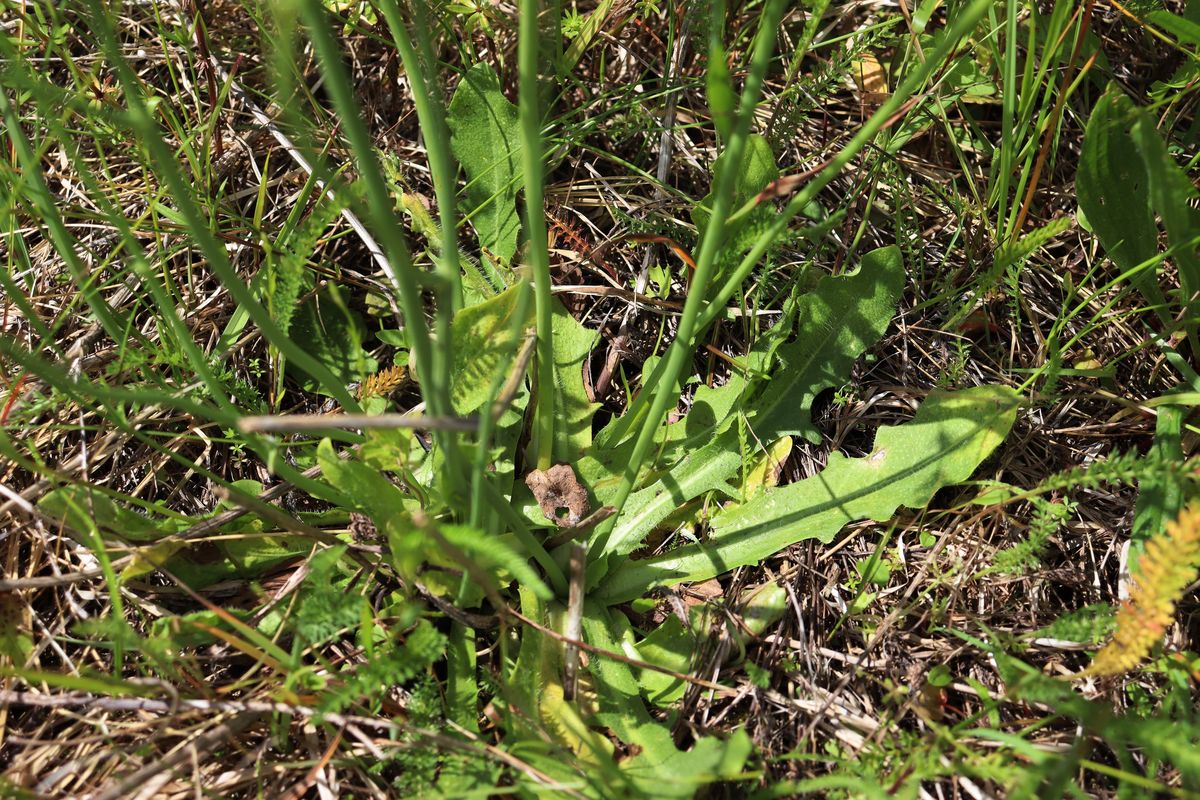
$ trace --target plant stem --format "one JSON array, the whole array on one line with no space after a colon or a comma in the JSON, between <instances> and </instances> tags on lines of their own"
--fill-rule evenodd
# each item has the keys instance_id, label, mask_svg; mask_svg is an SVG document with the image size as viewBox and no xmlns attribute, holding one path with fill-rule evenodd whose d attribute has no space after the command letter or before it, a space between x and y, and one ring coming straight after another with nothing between
<instances>
[{"instance_id":1,"label":"plant stem","mask_svg":"<svg viewBox=\"0 0 1200 800\"><path fill-rule=\"evenodd\" d=\"M751 272L793 219L814 199L877 134L891 122L893 117L939 65L945 62L960 40L971 31L990 6L988 0L975 0L954 22L936 50L911 72L897 89L845 146L820 172L795 195L775 218L770 227L759 235L752 247L703 311L692 338L702 336L706 330L724 311L724 306L734 295ZM666 365L659 363L645 382L650 386L660 385L664 379ZM728 218L734 221L749 213L755 207L752 200ZM640 414L643 402L640 395L625 414L630 417ZM619 436L609 441L610 445L618 443Z\"/></svg>"},{"instance_id":2,"label":"plant stem","mask_svg":"<svg viewBox=\"0 0 1200 800\"><path fill-rule=\"evenodd\" d=\"M409 334L409 340L421 373L422 393L430 410L436 417L450 413L447 386L449 342L441 342L439 348L433 348L425 320L416 272L414 267L377 160L369 133L360 116L337 45L329 29L330 21L319 0L304 0L300 9L324 75L326 89L339 117L343 134L358 163L359 177L366 187L366 199L369 211L384 248L395 267L389 276L395 285Z\"/></svg>"},{"instance_id":3,"label":"plant stem","mask_svg":"<svg viewBox=\"0 0 1200 800\"><path fill-rule=\"evenodd\" d=\"M449 149L449 135L435 73L427 73L424 67L435 68L423 0L414 0L413 7L416 18L414 29L421 45L423 57L416 52L395 0L383 0L380 5L401 56L413 93L413 98L426 148L437 200L441 239L441 253L434 265L443 283L439 306L446 305L449 313L438 315L438 339L442 340L441 322L449 323L451 315L462 307L462 293L457 236L456 189L457 165Z\"/></svg>"},{"instance_id":4,"label":"plant stem","mask_svg":"<svg viewBox=\"0 0 1200 800\"><path fill-rule=\"evenodd\" d=\"M534 434L537 445L536 468L544 470L551 466L553 448L555 391L552 328L552 301L543 194L544 167L542 157L541 130L542 120L539 99L538 60L540 48L538 26L539 0L519 0L519 33L518 56L519 88L518 106L522 143L522 161L525 188L526 230L530 266L533 273L537 342Z\"/></svg>"},{"instance_id":5,"label":"plant stem","mask_svg":"<svg viewBox=\"0 0 1200 800\"><path fill-rule=\"evenodd\" d=\"M750 70L745 83L732 133L723 161L723 167L717 176L711 215L699 252L688 295L674 340L668 350L663 378L653 385L654 394L648 415L642 423L630 461L625 470L613 505L621 510L632 491L637 474L654 441L655 433L669 406L679 401L674 388L693 351L692 340L696 325L716 264L716 257L723 243L725 221L733 202L733 194L752 117L773 48L774 40L786 3L782 0L770 0L763 15L755 44ZM589 550L589 558L595 571L604 569L597 566L619 517L619 513L600 526L593 538Z\"/></svg>"},{"instance_id":6,"label":"plant stem","mask_svg":"<svg viewBox=\"0 0 1200 800\"><path fill-rule=\"evenodd\" d=\"M366 126L361 117L336 43L329 29L329 19L319 0L304 0L301 10L326 80L326 87L339 115L343 132L359 166L360 179L364 182L370 215L385 251L397 267L390 276L397 290L411 346L421 373L422 394L433 416L448 416L454 414L450 399L450 377L453 349L451 322L459 285L456 266L454 281L448 282L440 273L432 284L439 302L436 311L436 341L430 337L421 300L419 274L413 265L409 251ZM462 485L459 453L453 433L435 430L435 438L447 461L448 496L457 496ZM424 82L413 75L414 95L419 96ZM457 250L455 246L441 256L456 259ZM449 165L439 164L443 180ZM443 236L455 226L443 224ZM446 186L438 196L441 205ZM448 213L443 206L438 213Z\"/></svg>"}]
</instances>

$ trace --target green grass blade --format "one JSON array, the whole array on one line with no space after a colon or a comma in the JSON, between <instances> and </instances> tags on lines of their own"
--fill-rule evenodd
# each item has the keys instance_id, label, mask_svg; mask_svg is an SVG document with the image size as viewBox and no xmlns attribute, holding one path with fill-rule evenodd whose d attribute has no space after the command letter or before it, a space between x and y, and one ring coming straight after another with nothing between
<instances>
[{"instance_id":1,"label":"green grass blade","mask_svg":"<svg viewBox=\"0 0 1200 800\"><path fill-rule=\"evenodd\" d=\"M518 101L522 148L522 163L525 187L525 222L530 268L533 273L536 329L538 335L536 358L536 402L534 425L537 452L536 465L538 469L549 469L552 461L554 422L553 302L545 220L543 174L539 69L539 0L519 0L519 36L518 49L519 95Z\"/></svg>"}]
</instances>

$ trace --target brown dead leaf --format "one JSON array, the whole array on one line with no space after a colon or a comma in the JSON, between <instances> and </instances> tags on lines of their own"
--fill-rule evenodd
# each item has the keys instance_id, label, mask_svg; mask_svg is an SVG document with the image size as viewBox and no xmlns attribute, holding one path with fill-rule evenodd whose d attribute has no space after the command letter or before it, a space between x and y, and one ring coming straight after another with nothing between
<instances>
[{"instance_id":1,"label":"brown dead leaf","mask_svg":"<svg viewBox=\"0 0 1200 800\"><path fill-rule=\"evenodd\" d=\"M589 503L586 489L579 484L572 467L566 464L557 464L544 471L535 469L528 473L525 479L526 484L532 492L546 518L554 520L559 527L572 527L578 525L588 513ZM566 515L559 514L565 509Z\"/></svg>"},{"instance_id":2,"label":"brown dead leaf","mask_svg":"<svg viewBox=\"0 0 1200 800\"><path fill-rule=\"evenodd\" d=\"M684 592L685 603L690 607L704 604L722 597L724 593L724 588L716 578L689 585Z\"/></svg>"}]
</instances>

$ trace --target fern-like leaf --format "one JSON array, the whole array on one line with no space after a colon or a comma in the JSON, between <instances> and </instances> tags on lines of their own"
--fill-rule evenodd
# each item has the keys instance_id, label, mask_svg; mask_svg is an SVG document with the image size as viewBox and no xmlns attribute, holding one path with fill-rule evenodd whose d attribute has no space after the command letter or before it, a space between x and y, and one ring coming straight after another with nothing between
<instances>
[{"instance_id":1,"label":"fern-like leaf","mask_svg":"<svg viewBox=\"0 0 1200 800\"><path fill-rule=\"evenodd\" d=\"M1174 618L1175 608L1185 589L1196 579L1200 556L1200 503L1194 503L1181 513L1177 519L1167 525L1166 534L1149 540L1137 563L1136 586L1116 615L1116 631L1112 641L1099 651L1084 675L1111 676L1125 673L1137 666L1161 639Z\"/></svg>"},{"instance_id":2,"label":"fern-like leaf","mask_svg":"<svg viewBox=\"0 0 1200 800\"><path fill-rule=\"evenodd\" d=\"M1015 545L996 552L992 565L985 573L1012 574L1020 574L1040 566L1043 553L1051 537L1057 533L1073 511L1071 504L1062 502L1051 502L1041 498L1031 498L1035 510L1026 537Z\"/></svg>"}]
</instances>

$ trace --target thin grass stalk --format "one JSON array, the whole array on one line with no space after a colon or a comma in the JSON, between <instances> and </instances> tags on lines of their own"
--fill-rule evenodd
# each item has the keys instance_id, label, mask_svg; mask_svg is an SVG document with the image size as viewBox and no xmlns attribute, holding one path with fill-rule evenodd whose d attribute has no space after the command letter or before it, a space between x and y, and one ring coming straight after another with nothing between
<instances>
[{"instance_id":1,"label":"thin grass stalk","mask_svg":"<svg viewBox=\"0 0 1200 800\"><path fill-rule=\"evenodd\" d=\"M457 165L449 149L449 132L435 72L436 62L431 58L432 50L422 0L414 0L413 4L416 21L414 32L420 43L423 56L417 55L395 0L382 0L380 6L398 49L408 77L427 152L437 201L442 243L440 257L435 260L435 269L446 285L443 300L448 301L448 312L443 313L439 304L438 339L448 341L440 327L443 322L448 325L452 314L461 308L463 303L457 234L456 187Z\"/></svg>"},{"instance_id":2,"label":"thin grass stalk","mask_svg":"<svg viewBox=\"0 0 1200 800\"><path fill-rule=\"evenodd\" d=\"M325 80L325 88L336 110L343 135L358 165L359 178L366 188L366 202L373 225L393 266L390 277L397 292L414 354L421 373L422 394L433 416L443 416L449 413L448 386L449 341L436 348L432 346L421 300L421 287L406 243L376 156L370 135L362 119L336 42L330 30L331 20L319 0L305 0L299 5L301 13Z\"/></svg>"},{"instance_id":3,"label":"thin grass stalk","mask_svg":"<svg viewBox=\"0 0 1200 800\"><path fill-rule=\"evenodd\" d=\"M33 79L26 72L22 77L22 81L45 116L46 124L59 143L69 152L79 178L92 200L115 228L131 263L132 270L148 289L159 312L160 326L184 353L211 396L219 403L226 414L236 414L234 407L226 398L226 389L211 371L207 357L193 341L171 296L163 286L121 211L114 206L101 188L93 171L84 158L80 155L76 140L55 116L45 114L53 104L46 91L47 86ZM18 130L13 134L27 147L22 133ZM28 174L35 174L40 181L40 165L36 165L36 169ZM18 60L12 67L25 72ZM127 337L122 334L115 341L124 341ZM6 49L6 44L0 44L0 49Z\"/></svg>"},{"instance_id":4,"label":"thin grass stalk","mask_svg":"<svg viewBox=\"0 0 1200 800\"><path fill-rule=\"evenodd\" d=\"M553 302L544 207L544 170L542 144L538 59L540 49L538 23L540 0L519 0L519 32L518 55L519 91L518 104L522 146L522 164L525 188L526 230L530 265L533 275L537 338L534 434L537 444L536 465L539 470L549 469L552 461L554 426L554 397L555 393L552 321Z\"/></svg>"},{"instance_id":5,"label":"thin grass stalk","mask_svg":"<svg viewBox=\"0 0 1200 800\"><path fill-rule=\"evenodd\" d=\"M678 402L675 386L693 352L692 339L716 264L716 257L723 244L725 221L732 206L736 178L741 168L742 156L761 88L774 48L774 42L787 0L770 0L763 14L746 80L721 170L717 176L711 215L698 254L688 295L676 334L665 358L666 365L661 380L654 384L653 399L647 417L643 420L629 463L624 471L613 505L621 511L632 490L636 477L654 442L655 434L670 405ZM589 560L596 562L604 554L610 536L620 515L619 511L595 532L589 551ZM720 20L715 19L709 23L720 31Z\"/></svg>"},{"instance_id":6,"label":"thin grass stalk","mask_svg":"<svg viewBox=\"0 0 1200 800\"><path fill-rule=\"evenodd\" d=\"M951 24L949 33L927 59L905 78L892 96L886 101L824 169L799 191L776 217L770 227L764 231L702 312L694 337L703 336L709 326L725 313L725 307L777 239L786 231L789 224L891 120L925 80L946 60L961 38L968 34L980 20L990 4L988 0L976 0ZM663 379L663 365L659 364L647 380L647 385L655 385ZM737 219L752 211L755 206L753 200L729 218Z\"/></svg>"},{"instance_id":7,"label":"thin grass stalk","mask_svg":"<svg viewBox=\"0 0 1200 800\"><path fill-rule=\"evenodd\" d=\"M494 403L501 393L506 377L503 370L499 370L494 377L488 401L483 407L484 411L480 414L477 441L477 449L471 474L471 496L469 518L471 527L483 529L483 507L484 497L482 483L488 479L488 468L490 443L497 421L492 411ZM515 357L520 346L522 324L528 317L530 294L528 282L522 282L514 306L511 323L505 333L507 341L519 342L512 352Z\"/></svg>"},{"instance_id":8,"label":"thin grass stalk","mask_svg":"<svg viewBox=\"0 0 1200 800\"><path fill-rule=\"evenodd\" d=\"M436 274L431 281L437 301L437 343L432 341L425 321L418 278L409 251L366 126L360 115L346 71L328 24L329 18L318 0L304 0L301 11L326 80L326 88L338 112L343 132L358 164L360 176L366 187L368 209L384 249L396 266L390 276L398 292L417 365L421 372L422 395L433 416L450 416L453 412L450 397L450 379L453 351L451 328L453 286ZM435 439L443 453L448 467L445 472L449 497L457 496L462 486L461 459L454 434L435 430Z\"/></svg>"},{"instance_id":9,"label":"thin grass stalk","mask_svg":"<svg viewBox=\"0 0 1200 800\"><path fill-rule=\"evenodd\" d=\"M125 326L117 317L116 313L99 293L93 283L95 275L83 265L76 249L76 243L62 219L42 175L40 163L26 140L19 120L6 90L0 90L0 113L4 120L10 143L22 168L22 178L29 191L30 198L49 235L51 242L68 268L86 303L107 334L115 341L123 341ZM9 43L5 42L5 58L12 58Z\"/></svg>"},{"instance_id":10,"label":"thin grass stalk","mask_svg":"<svg viewBox=\"0 0 1200 800\"><path fill-rule=\"evenodd\" d=\"M128 106L127 121L148 150L178 209L191 236L224 286L255 322L265 337L289 358L323 384L346 410L360 410L357 402L335 376L322 364L286 336L278 327L242 280L230 262L227 253L210 230L210 221L200 210L193 195L194 190L181 173L173 153L162 138L161 132L146 104L139 81L124 60L112 23L97 0L90 0L89 4L97 37L122 86Z\"/></svg>"},{"instance_id":11,"label":"thin grass stalk","mask_svg":"<svg viewBox=\"0 0 1200 800\"><path fill-rule=\"evenodd\" d=\"M226 389L210 368L208 358L195 343L183 322L173 299L159 279L123 213L115 207L102 190L92 169L81 155L76 139L68 133L64 126L51 115L46 115L46 124L50 131L69 153L79 178L92 200L115 228L127 254L132 270L153 298L162 330L185 355L213 398L229 412L234 412L233 405L225 399ZM42 85L30 80L27 84L40 109L44 114L51 106ZM114 341L125 341L127 337L123 335ZM13 134L23 140L23 135L18 131Z\"/></svg>"},{"instance_id":12,"label":"thin grass stalk","mask_svg":"<svg viewBox=\"0 0 1200 800\"><path fill-rule=\"evenodd\" d=\"M453 346L452 319L463 303L457 232L456 163L449 149L450 138L436 77L436 62L433 58L422 0L414 0L414 11L417 17L416 31L422 48L424 61L415 51L395 0L384 0L381 6L407 72L425 143L437 201L442 244L440 256L434 260L435 272L441 279L437 291L437 310L434 323L437 348L441 362L439 366L447 413L452 410L449 404L450 365ZM450 473L457 474L458 455L457 442L452 436L439 432L438 439L451 466Z\"/></svg>"},{"instance_id":13,"label":"thin grass stalk","mask_svg":"<svg viewBox=\"0 0 1200 800\"><path fill-rule=\"evenodd\" d=\"M192 399L187 393L196 387L181 387L176 393L156 389L116 387L94 382L83 376L72 376L60 367L50 363L7 338L0 337L0 356L17 364L24 370L84 407L104 416L105 410L130 405L142 407L155 405L176 410L200 420L206 420L225 428L235 429L242 415L234 407L221 408ZM263 459L272 472L304 492L332 503L344 505L349 501L329 486L306 477L301 471L289 465L280 454L281 449L273 440L259 436L247 436L248 443Z\"/></svg>"},{"instance_id":14,"label":"thin grass stalk","mask_svg":"<svg viewBox=\"0 0 1200 800\"><path fill-rule=\"evenodd\" d=\"M183 178L147 107L138 82L122 56L109 20L104 16L96 3L91 2L99 40L123 86L129 109L128 121L144 142L174 198L191 234L230 293L258 325L267 339L326 386L339 402L350 402L346 409L359 410L357 403L332 373L279 330L236 273L225 252L208 229L208 222L196 204L191 188ZM173 320L176 324L176 337L190 358L192 365L204 379L224 416L236 416L237 412L211 371L204 356L194 344L176 316L173 305L167 302L165 308L169 329ZM248 442L279 475L317 496L330 497L330 491L320 483L306 479L278 456L278 446L267 438L255 437ZM117 223L127 241L133 238L123 219ZM34 373L46 379L49 365L43 364ZM146 393L138 392L133 394L133 402L146 402ZM141 277L145 280L153 271L145 264ZM99 385L92 384L92 396L100 396ZM153 294L157 281L149 280L147 284ZM204 418L214 418L211 408Z\"/></svg>"},{"instance_id":15,"label":"thin grass stalk","mask_svg":"<svg viewBox=\"0 0 1200 800\"><path fill-rule=\"evenodd\" d=\"M998 208L996 217L998 240L1007 240L1008 235L1006 219L1008 211L1010 175L1014 154L1013 150L1015 143L1010 141L1007 134L1014 130L1017 95L1016 83L1017 79L1017 23L1018 3L1010 1L1006 5L1004 62L1003 60L1002 130L1006 135L1002 136L999 152L998 180L999 184L997 191Z\"/></svg>"}]
</instances>

